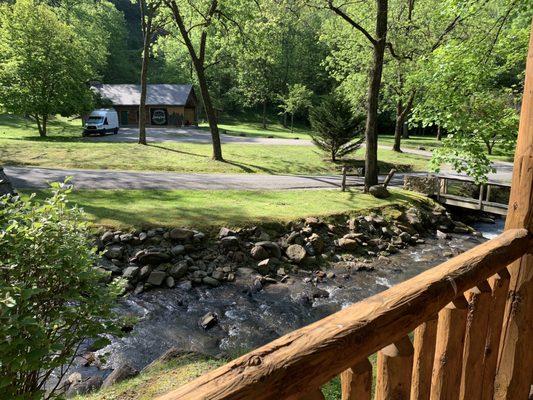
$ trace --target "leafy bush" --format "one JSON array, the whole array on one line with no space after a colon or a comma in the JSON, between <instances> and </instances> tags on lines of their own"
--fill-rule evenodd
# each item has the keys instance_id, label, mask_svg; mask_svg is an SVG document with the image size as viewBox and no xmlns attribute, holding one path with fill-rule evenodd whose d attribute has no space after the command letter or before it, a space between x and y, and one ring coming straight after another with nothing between
<instances>
[{"instance_id":1,"label":"leafy bush","mask_svg":"<svg viewBox=\"0 0 533 400\"><path fill-rule=\"evenodd\" d=\"M52 196L39 204L32 195L27 201L10 195L0 197L0 393L2 398L19 399L53 398L57 391L54 387L44 390L52 375L62 377L75 356L79 347L84 340L113 330L111 320L114 316L111 307L116 297L122 289L122 283L118 281L106 285L103 273L94 267L97 255L95 249L88 245L88 227L83 213L79 208L68 206L67 195L70 190L62 184L55 184Z\"/></svg>"},{"instance_id":2,"label":"leafy bush","mask_svg":"<svg viewBox=\"0 0 533 400\"><path fill-rule=\"evenodd\" d=\"M314 108L310 112L310 120L312 128L316 132L311 135L314 143L322 150L330 155L331 161L335 162L338 157L343 157L360 148L364 138L360 136L364 130L364 126L365 118L363 114L354 115L348 101L336 96L328 96L322 101L320 105Z\"/></svg>"}]
</instances>

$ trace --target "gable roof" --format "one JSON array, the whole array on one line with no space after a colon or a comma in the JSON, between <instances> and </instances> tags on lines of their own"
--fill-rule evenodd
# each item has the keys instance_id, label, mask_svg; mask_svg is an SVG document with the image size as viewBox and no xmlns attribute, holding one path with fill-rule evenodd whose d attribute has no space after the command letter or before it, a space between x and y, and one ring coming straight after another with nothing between
<instances>
[{"instance_id":1,"label":"gable roof","mask_svg":"<svg viewBox=\"0 0 533 400\"><path fill-rule=\"evenodd\" d=\"M193 93L192 85L188 84L181 85L179 84L149 84L147 87L147 94L146 105L186 105L190 96L191 92ZM98 84L91 87L95 90L99 92L102 97L108 99L115 105L140 105L141 86L134 84Z\"/></svg>"}]
</instances>

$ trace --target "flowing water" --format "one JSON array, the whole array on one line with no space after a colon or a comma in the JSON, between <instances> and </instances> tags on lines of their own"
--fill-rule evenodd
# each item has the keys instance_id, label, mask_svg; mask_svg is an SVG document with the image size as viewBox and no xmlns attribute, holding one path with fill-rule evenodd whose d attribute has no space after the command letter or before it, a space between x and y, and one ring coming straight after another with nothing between
<instances>
[{"instance_id":1,"label":"flowing water","mask_svg":"<svg viewBox=\"0 0 533 400\"><path fill-rule=\"evenodd\" d=\"M102 368L114 368L126 361L139 370L172 347L201 352L215 356L222 355L233 357L266 343L286 333L315 321L426 270L465 250L472 248L486 239L473 237L469 235L453 235L450 240L427 239L425 244L407 248L385 260L376 260L368 266L374 267L374 271L349 271L345 269L333 269L335 278L325 279L316 286L310 281L311 273L302 271L287 282L267 285L261 291L255 291L251 285L254 272L248 269L241 269L236 282L215 288L178 286L173 289L163 289L150 291L137 296L131 295L123 300L120 307L121 314L137 316L139 320L131 333L122 338L114 339L111 345L99 351L99 355L106 354L107 361ZM503 229L503 222L498 220L495 224L479 224L475 227L482 232L486 238L492 237ZM209 311L216 313L219 319L218 325L204 331L198 324L199 319ZM317 288L329 292L329 298L317 297ZM107 372L90 368L92 373L106 374Z\"/></svg>"}]
</instances>

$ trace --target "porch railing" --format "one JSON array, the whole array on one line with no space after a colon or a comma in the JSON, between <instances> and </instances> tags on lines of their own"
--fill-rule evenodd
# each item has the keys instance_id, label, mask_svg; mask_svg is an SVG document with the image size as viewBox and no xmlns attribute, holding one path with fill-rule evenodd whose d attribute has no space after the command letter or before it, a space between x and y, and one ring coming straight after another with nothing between
<instances>
[{"instance_id":1,"label":"porch railing","mask_svg":"<svg viewBox=\"0 0 533 400\"><path fill-rule=\"evenodd\" d=\"M530 47L526 71L526 79L512 184L505 231L501 235L411 279L305 327L292 332L229 363L163 396L159 400L214 399L267 399L312 400L325 398L319 388L340 374L343 400L369 400L372 395L373 374L376 378L375 400L496 399L527 400L533 377L533 40ZM374 375L368 357L377 351L377 367ZM413 342L408 336L414 331Z\"/></svg>"}]
</instances>

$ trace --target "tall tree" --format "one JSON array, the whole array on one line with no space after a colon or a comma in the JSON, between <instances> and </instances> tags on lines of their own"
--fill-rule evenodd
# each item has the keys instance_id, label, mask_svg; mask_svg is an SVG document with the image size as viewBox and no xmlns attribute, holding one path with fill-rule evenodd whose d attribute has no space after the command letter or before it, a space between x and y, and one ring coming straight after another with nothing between
<instances>
[{"instance_id":1,"label":"tall tree","mask_svg":"<svg viewBox=\"0 0 533 400\"><path fill-rule=\"evenodd\" d=\"M89 110L92 105L92 94L86 85L93 73L87 49L71 27L61 21L50 7L32 0L19 0L13 5L4 5L0 10L0 95L2 105L7 111L30 116L36 122L40 136L45 137L47 133L47 124L51 115L60 114L67 116Z\"/></svg>"},{"instance_id":2,"label":"tall tree","mask_svg":"<svg viewBox=\"0 0 533 400\"><path fill-rule=\"evenodd\" d=\"M146 121L147 117L146 112L147 83L148 79L148 73L150 58L150 52L154 37L157 32L162 29L165 24L165 18L159 13L162 4L162 0L139 0L139 4L141 21L141 26L143 37L143 45L140 83L141 89L139 111L139 135L138 144L147 145L146 136Z\"/></svg>"},{"instance_id":3,"label":"tall tree","mask_svg":"<svg viewBox=\"0 0 533 400\"><path fill-rule=\"evenodd\" d=\"M291 132L293 132L294 120L294 114L298 112L311 106L311 99L314 93L305 86L306 85L300 84L295 84L290 86L287 95L280 98L281 102L280 107L284 115L289 114L291 115L291 121L290 126Z\"/></svg>"},{"instance_id":4,"label":"tall tree","mask_svg":"<svg viewBox=\"0 0 533 400\"><path fill-rule=\"evenodd\" d=\"M179 0L164 0L171 12L174 21L177 27L179 36L187 49L194 69L196 73L198 83L211 133L213 149L213 160L223 161L222 151L218 126L217 115L208 83L207 69L220 61L216 60L208 61L207 56L209 39L217 36L220 31L230 34L230 29L236 25L233 4L216 0L201 0L197 1Z\"/></svg>"},{"instance_id":5,"label":"tall tree","mask_svg":"<svg viewBox=\"0 0 533 400\"><path fill-rule=\"evenodd\" d=\"M342 7L334 5L333 0L327 0L328 8L340 17L361 34L369 41L372 47L372 61L369 73L369 81L366 102L366 114L365 137L366 146L365 165L365 191L368 191L369 187L378 183L378 174L379 170L378 165L377 151L378 147L377 132L378 106L383 67L385 49L387 44L387 32L388 0L375 0L376 8L374 19L375 23L375 34L373 35L356 21L352 19Z\"/></svg>"}]
</instances>

